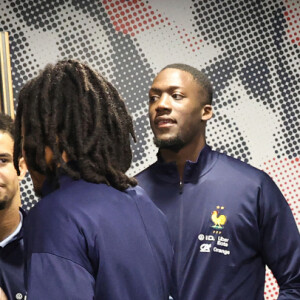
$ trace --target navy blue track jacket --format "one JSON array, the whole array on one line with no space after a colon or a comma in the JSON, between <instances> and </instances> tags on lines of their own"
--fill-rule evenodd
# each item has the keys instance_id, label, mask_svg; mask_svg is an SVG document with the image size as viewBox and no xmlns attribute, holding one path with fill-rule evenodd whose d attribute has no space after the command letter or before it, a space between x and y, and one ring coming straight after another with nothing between
<instances>
[{"instance_id":1,"label":"navy blue track jacket","mask_svg":"<svg viewBox=\"0 0 300 300\"><path fill-rule=\"evenodd\" d=\"M280 294L278 299L283 300L300 299L300 241L299 232L289 206L277 187L267 174L240 161L211 150L210 146L205 146L200 154L197 162L186 162L182 184L175 163L166 163L159 157L158 161L137 176L139 184L144 188L151 198L167 217L174 245L179 295L179 300L260 300L264 300L265 264L272 270L280 286Z\"/></svg>"},{"instance_id":2,"label":"navy blue track jacket","mask_svg":"<svg viewBox=\"0 0 300 300\"><path fill-rule=\"evenodd\" d=\"M153 300L168 299L171 283L171 268L173 256L173 251L165 217L146 195L140 187L130 188L123 192L117 190L104 184L95 184L81 180L75 181L67 176L61 176L60 181L60 188L54 191L46 184L43 188L44 195L38 204L29 212L25 225L25 236L26 272L28 295L28 300L140 300Z\"/></svg>"},{"instance_id":3,"label":"navy blue track jacket","mask_svg":"<svg viewBox=\"0 0 300 300\"><path fill-rule=\"evenodd\" d=\"M0 286L8 298L9 299L24 299L26 294L25 290L24 277L24 251L23 230L23 226L18 234L4 247L0 247ZM25 219L26 213L21 208L20 210L23 216L23 225Z\"/></svg>"}]
</instances>

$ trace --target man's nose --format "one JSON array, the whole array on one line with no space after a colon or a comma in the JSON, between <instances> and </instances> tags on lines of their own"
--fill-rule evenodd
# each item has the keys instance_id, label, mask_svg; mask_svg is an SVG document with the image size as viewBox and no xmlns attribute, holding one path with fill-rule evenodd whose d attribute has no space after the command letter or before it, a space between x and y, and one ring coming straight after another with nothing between
<instances>
[{"instance_id":1,"label":"man's nose","mask_svg":"<svg viewBox=\"0 0 300 300\"><path fill-rule=\"evenodd\" d=\"M168 94L163 93L157 102L156 111L160 111L171 110L171 105L170 98Z\"/></svg>"}]
</instances>

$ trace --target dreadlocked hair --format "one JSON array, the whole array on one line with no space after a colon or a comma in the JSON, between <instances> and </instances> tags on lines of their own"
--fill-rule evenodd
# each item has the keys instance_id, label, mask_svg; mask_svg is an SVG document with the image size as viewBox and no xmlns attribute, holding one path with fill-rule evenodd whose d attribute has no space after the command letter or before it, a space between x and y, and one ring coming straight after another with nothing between
<instances>
[{"instance_id":1,"label":"dreadlocked hair","mask_svg":"<svg viewBox=\"0 0 300 300\"><path fill-rule=\"evenodd\" d=\"M132 153L130 145L130 134L136 142L132 119L127 110L123 100L113 85L102 76L88 66L76 60L63 60L54 65L49 64L39 75L25 84L19 95L17 112L15 122L16 135L14 153L14 162L15 168L19 173L18 160L22 153L22 146L25 152L28 167L44 175L58 185L58 177L60 169L74 179L83 179L89 182L107 184L119 190L124 190L130 186L136 186L136 179L128 177L125 173L131 165ZM52 150L53 154L51 165L47 164L45 157L45 146ZM61 156L65 153L69 161L74 163L66 163ZM20 140L23 131L24 141Z\"/></svg>"}]
</instances>

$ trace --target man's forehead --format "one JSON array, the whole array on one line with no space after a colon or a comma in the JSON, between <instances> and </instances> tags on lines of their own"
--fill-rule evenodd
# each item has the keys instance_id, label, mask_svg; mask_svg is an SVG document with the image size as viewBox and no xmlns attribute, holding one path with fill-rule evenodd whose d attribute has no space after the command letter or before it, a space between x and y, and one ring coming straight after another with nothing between
<instances>
[{"instance_id":1,"label":"man's forehead","mask_svg":"<svg viewBox=\"0 0 300 300\"><path fill-rule=\"evenodd\" d=\"M0 152L1 154L6 153L8 155L12 155L13 151L13 146L14 142L13 139L9 133L5 131L0 130Z\"/></svg>"},{"instance_id":2,"label":"man's forehead","mask_svg":"<svg viewBox=\"0 0 300 300\"><path fill-rule=\"evenodd\" d=\"M0 128L0 136L3 140L3 138L11 140L13 142L14 142L13 138L9 132L4 130L1 130Z\"/></svg>"},{"instance_id":3,"label":"man's forehead","mask_svg":"<svg viewBox=\"0 0 300 300\"><path fill-rule=\"evenodd\" d=\"M183 88L187 86L194 85L199 87L199 85L194 78L190 73L183 70L172 68L168 68L161 71L160 71L154 79L152 84L151 89L154 89L160 87L181 87Z\"/></svg>"}]
</instances>

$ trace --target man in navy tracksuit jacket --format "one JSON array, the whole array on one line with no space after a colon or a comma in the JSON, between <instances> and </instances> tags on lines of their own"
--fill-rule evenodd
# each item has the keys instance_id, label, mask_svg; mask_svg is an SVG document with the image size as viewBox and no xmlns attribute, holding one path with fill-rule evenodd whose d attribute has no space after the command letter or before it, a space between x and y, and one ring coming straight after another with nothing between
<instances>
[{"instance_id":1,"label":"man in navy tracksuit jacket","mask_svg":"<svg viewBox=\"0 0 300 300\"><path fill-rule=\"evenodd\" d=\"M155 136L155 143L159 147L158 160L137 176L138 182L146 191L154 202L167 216L175 251L175 265L178 282L179 300L220 300L224 299L237 300L243 299L252 300L264 299L265 266L270 267L280 286L279 300L300 299L300 242L298 230L289 206L277 187L267 174L240 161L214 151L205 142L205 124L212 116L211 102L212 94L212 87L206 76L190 66L175 63L163 69L154 80L149 95L149 113L151 126Z\"/></svg>"},{"instance_id":2,"label":"man in navy tracksuit jacket","mask_svg":"<svg viewBox=\"0 0 300 300\"><path fill-rule=\"evenodd\" d=\"M168 299L170 284L170 268L172 260L172 250L166 224L161 212L154 205L142 189L137 187L128 189L123 192L103 184L90 183L83 180L74 180L67 176L61 175L60 180L60 188L55 190L47 183L43 184L42 199L30 212L26 225L25 238L27 259L28 293L28 299L121 299Z\"/></svg>"},{"instance_id":3,"label":"man in navy tracksuit jacket","mask_svg":"<svg viewBox=\"0 0 300 300\"><path fill-rule=\"evenodd\" d=\"M21 299L25 298L26 293L24 281L24 252L23 229L23 225L26 214L20 207L21 221L18 226L14 232L6 242L0 242L0 287L8 298L9 299L16 299L17 296Z\"/></svg>"},{"instance_id":4,"label":"man in navy tracksuit jacket","mask_svg":"<svg viewBox=\"0 0 300 300\"><path fill-rule=\"evenodd\" d=\"M18 176L13 164L14 130L14 124L12 118L6 115L0 113L0 300L4 293L8 299L24 299L26 294L24 282L24 254L23 231L23 225L26 213L21 208L19 181L22 180L26 173L26 166L23 158L17 161L20 171L20 176Z\"/></svg>"},{"instance_id":5,"label":"man in navy tracksuit jacket","mask_svg":"<svg viewBox=\"0 0 300 300\"><path fill-rule=\"evenodd\" d=\"M41 195L41 200L29 213L26 219L24 235L26 266L25 274L28 300L99 300L167 300L171 291L176 292L171 280L171 270L173 258L173 251L165 216L153 203L141 188L136 186L136 180L125 175L132 158L129 135L134 137L132 120L127 111L124 102L116 90L106 79L86 65L75 60L63 60L54 65L49 65L35 78L29 81L20 91L16 122L15 159L23 154L33 181L35 191Z\"/></svg>"}]
</instances>

